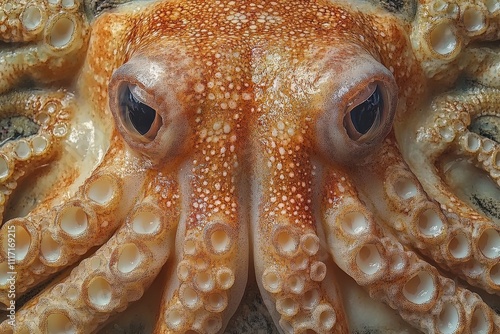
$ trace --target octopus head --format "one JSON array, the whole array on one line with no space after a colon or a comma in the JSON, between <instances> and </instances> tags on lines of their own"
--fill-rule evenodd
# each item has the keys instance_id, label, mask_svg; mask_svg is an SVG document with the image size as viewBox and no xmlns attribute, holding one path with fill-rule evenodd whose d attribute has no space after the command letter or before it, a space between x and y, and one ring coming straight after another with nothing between
<instances>
[{"instance_id":1,"label":"octopus head","mask_svg":"<svg viewBox=\"0 0 500 334\"><path fill-rule=\"evenodd\" d=\"M435 333L491 333L500 331L500 321L495 309L500 289L500 251L499 216L500 152L497 126L500 86L494 70L498 68L498 7L493 2L409 1L148 1L142 2L110 1L34 1L27 5L0 0L0 38L7 42L29 42L35 45L13 51L0 43L0 67L7 79L0 78L0 110L6 119L18 113L36 125L32 133L8 139L0 148L0 179L5 222L0 233L0 301L6 306L24 304L16 315L16 329L8 319L0 325L0 331L22 333L69 331L83 333L125 324L139 314L148 331L158 333L222 333L241 302L248 281L254 280L279 333L342 333L378 329L387 333L417 330ZM33 206L15 204L27 196L37 198ZM376 314L374 324L366 324L359 314ZM17 77L28 76L40 90L34 90ZM15 297L10 297L11 273L15 273ZM477 190L462 175L481 180ZM2 21L5 9L19 20Z\"/></svg>"}]
</instances>

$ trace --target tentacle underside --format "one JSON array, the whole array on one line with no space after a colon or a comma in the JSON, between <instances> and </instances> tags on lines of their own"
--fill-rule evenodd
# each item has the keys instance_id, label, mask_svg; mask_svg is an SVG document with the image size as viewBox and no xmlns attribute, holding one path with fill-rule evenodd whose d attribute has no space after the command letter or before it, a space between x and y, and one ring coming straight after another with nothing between
<instances>
[{"instance_id":1,"label":"tentacle underside","mask_svg":"<svg viewBox=\"0 0 500 334\"><path fill-rule=\"evenodd\" d=\"M327 268L322 259L324 254L320 253L320 241L312 212L313 198L312 184L314 171L311 161L304 153L304 129L285 128L282 121L270 125L271 131L260 136L264 145L257 146L256 151L261 152L258 156L257 165L262 166L254 171L253 192L259 194L255 199L252 222L254 259L257 281L264 299L276 323L287 333L301 333L312 330L318 333L348 333L347 321L341 301L337 284L333 277L327 277Z\"/></svg>"},{"instance_id":2,"label":"tentacle underside","mask_svg":"<svg viewBox=\"0 0 500 334\"><path fill-rule=\"evenodd\" d=\"M498 117L498 111L500 92L495 88L472 87L459 94L455 92L443 94L430 103L424 116L419 116L411 127L402 126L397 129L401 137L401 130L416 133L415 137L401 140L400 148L416 177L411 174L394 147L389 150L395 157L393 173L388 170L384 174L395 182L390 202L394 205L403 198L411 202L413 209L415 201L428 204L421 206L423 210L415 216L415 231L422 236L414 239L413 244L425 253L429 252L439 262L448 267L471 284L498 295L500 291L500 247L500 230L495 216L498 204L498 197L493 190L493 198L488 198L486 187L477 185L479 191L484 193L492 208L480 213L472 204L477 204L455 194L456 190L445 183L445 168L452 169L454 164L462 158L468 160L467 164L475 166L487 176L485 182L492 188L499 184L500 165L498 160L500 149L499 144L494 139L476 133L471 130L473 123L486 116ZM424 247L423 239L416 241L420 238L429 239L434 246ZM470 187L474 184L473 180L462 180L465 187ZM436 200L440 208L426 199L427 195ZM410 150L409 143L413 142ZM478 201L485 201L479 197Z\"/></svg>"},{"instance_id":3,"label":"tentacle underside","mask_svg":"<svg viewBox=\"0 0 500 334\"><path fill-rule=\"evenodd\" d=\"M197 82L193 84L197 92L196 102L185 112L194 114L194 147L190 148L190 157L181 169L182 194L183 202L182 209L185 213L182 218L177 234L176 247L177 259L170 265L175 268L165 287L159 319L155 328L156 333L183 333L189 331L211 334L218 333L224 328L240 303L247 281L249 252L247 203L241 200L246 197L243 172L245 147L242 139L246 133L244 110L248 110L248 87L244 83L247 79L237 57L229 52L225 55L221 55L213 62L214 70L227 74L227 77L218 77L216 83L212 81ZM227 51L235 47L228 41L225 45Z\"/></svg>"},{"instance_id":4,"label":"tentacle underside","mask_svg":"<svg viewBox=\"0 0 500 334\"><path fill-rule=\"evenodd\" d=\"M268 77L263 76L254 81L256 101L254 120L250 129L252 140L253 169L251 173L252 191L252 208L251 213L252 245L254 252L254 264L257 282L264 300L279 330L286 333L304 333L311 331L318 333L348 333L347 319L339 294L339 287L323 261L325 256L320 247L320 231L317 227L318 217L315 217L313 183L315 170L311 157L310 149L312 145L310 135L314 126L313 122L298 122L297 118L303 117L302 113L307 111L296 106L313 104L303 96L294 96L288 91L293 89L294 81L303 79L299 74L296 78L284 69L291 65L294 57L283 57L280 63L271 62L272 54L268 58L260 60L254 65L257 73L264 70L274 74ZM280 94L275 91L276 87L280 88Z\"/></svg>"},{"instance_id":5,"label":"tentacle underside","mask_svg":"<svg viewBox=\"0 0 500 334\"><path fill-rule=\"evenodd\" d=\"M58 204L54 207L48 202L40 206L25 217L12 219L6 222L2 228L0 237L6 244L11 226L15 226L17 238L16 247L16 263L15 267L17 274L16 282L19 295L46 280L51 274L76 262L92 247L102 245L115 231L120 225L127 208L136 200L136 193L124 189L137 189L144 179L143 173L144 169L138 161L130 157L124 149L121 141L115 140L106 157L112 157L108 162L100 165L93 173L86 184L80 187L76 194L67 199L64 204ZM7 302L7 295L9 287L8 274L5 274L2 289L3 303ZM115 169L109 161L120 161L129 168L120 171ZM2 256L4 266L8 265L8 249L2 249Z\"/></svg>"},{"instance_id":6,"label":"tentacle underside","mask_svg":"<svg viewBox=\"0 0 500 334\"><path fill-rule=\"evenodd\" d=\"M83 10L83 4L79 1L21 1L1 0L0 5L0 41L12 43L23 43L20 49L0 51L0 93L6 92L14 85L22 84L26 80L31 80L43 83L50 83L64 80L70 77L81 65L90 34L88 23Z\"/></svg>"},{"instance_id":7,"label":"tentacle underside","mask_svg":"<svg viewBox=\"0 0 500 334\"><path fill-rule=\"evenodd\" d=\"M106 242L121 224L130 207L135 200L144 178L144 165L137 157L126 150L123 142L111 125L110 115L102 112L107 108L107 94L95 88L78 97L66 91L22 90L0 96L2 117L14 124L21 118L34 124L33 133L23 134L14 133L1 140L8 141L1 148L0 163L3 177L0 181L3 191L3 210L7 204L13 208L5 217L7 221L2 227L0 238L4 245L0 252L0 297L3 304L8 305L9 278L14 266L16 273L16 298L20 297L61 270L80 260L89 250ZM0 29L3 41L22 43L20 52L14 53L10 48L0 51L0 91L4 92L33 79L42 84L62 82L75 73L85 54L88 40L88 24L80 1L47 2L1 1L0 6ZM98 68L114 63L125 55L115 53L116 43L106 43L110 56L104 61L93 61L86 64L81 81L91 84L98 80L94 74ZM15 266L10 262L7 241L13 228L16 233ZM36 180L42 175L46 180L34 182L32 190L26 188L25 181L32 177ZM20 203L31 196L37 201L32 205ZM118 19L112 28L117 35L121 31ZM122 170L116 170L115 165L119 161L122 165ZM88 107L89 100L95 103L93 108ZM97 50L95 46L89 51L91 55ZM106 52L98 45L98 52ZM27 138L14 141L19 136ZM50 166L44 166L50 160Z\"/></svg>"},{"instance_id":8,"label":"tentacle underside","mask_svg":"<svg viewBox=\"0 0 500 334\"><path fill-rule=\"evenodd\" d=\"M498 72L499 61L498 48L492 49L488 42L497 41L500 37L500 16L498 15L500 8L498 1L481 1L477 0L456 2L447 0L437 2L430 0L425 0L418 3L416 18L412 25L411 39L416 55L422 63L422 67L428 77L442 82L453 83L462 72L484 85L498 87L499 83Z\"/></svg>"},{"instance_id":9,"label":"tentacle underside","mask_svg":"<svg viewBox=\"0 0 500 334\"><path fill-rule=\"evenodd\" d=\"M137 204L128 212L123 225L96 253L81 262L68 277L54 284L39 295L28 302L17 314L18 326L15 333L56 332L70 330L79 333L90 332L111 315L124 309L131 302L139 299L158 273L167 259L173 247L175 232L179 218L179 212L177 204L179 196L177 183L172 175L152 170L147 174L155 174L150 183L144 184L137 197ZM11 333L13 328L5 321L0 328L4 333ZM112 187L112 185L102 181L101 188ZM108 194L113 193L113 189L107 189Z\"/></svg>"},{"instance_id":10,"label":"tentacle underside","mask_svg":"<svg viewBox=\"0 0 500 334\"><path fill-rule=\"evenodd\" d=\"M53 273L75 262L91 247L102 244L117 227L113 214L120 216L120 200L129 203L133 199L122 196L121 188L126 181L121 178L127 175L113 172L110 163L104 164L100 167L87 185L79 190L75 189L79 184L72 184L73 180L87 176L87 169L93 169L101 147L88 148L95 143L97 128L88 128L78 122L80 118L71 111L75 103L71 95L62 91L42 94L34 90L33 92L12 93L2 96L5 101L2 106L6 118L10 117L12 123L15 118L24 117L32 121L38 128L35 135L19 140L5 143L1 148L4 173L2 182L4 203L26 209L9 212L8 221L2 226L0 238L4 244L0 252L1 264L1 302L8 306L9 276L8 272L13 272L8 247L9 233L15 230L16 238L15 264L17 292L18 297L22 296L26 291L47 279ZM53 163L49 169L44 169L44 175L48 180L45 184L40 186L42 193L36 192L30 194L44 198L28 215L25 211L31 209L25 198L12 197L12 193L17 190L19 181L23 183L46 163L50 158ZM107 157L123 157L120 141L116 141ZM86 136L84 145L81 138L74 139L75 132ZM54 192L54 187L67 190ZM51 184L55 177L61 177ZM110 191L102 195L101 191Z\"/></svg>"},{"instance_id":11,"label":"tentacle underside","mask_svg":"<svg viewBox=\"0 0 500 334\"><path fill-rule=\"evenodd\" d=\"M492 293L500 294L497 275L499 254L497 254L498 245L495 236L498 232L498 226L493 222L473 211L457 210L450 211L447 200L441 205L429 199L417 179L403 161L392 139L387 139L380 154L372 158L374 163L359 169L353 174L362 191L376 209L379 215L398 236L402 243L432 258L442 266L466 280L471 284ZM432 196L439 201L441 196Z\"/></svg>"},{"instance_id":12,"label":"tentacle underside","mask_svg":"<svg viewBox=\"0 0 500 334\"><path fill-rule=\"evenodd\" d=\"M416 118L415 123L410 126L402 126L398 127L399 132L406 131L411 131L417 135L403 141L401 145L404 153L415 172L420 176L427 172L435 177L436 173L433 168L439 164L439 160L444 154L452 153L471 159L476 166L481 169L496 183L500 186L500 145L491 135L473 132L473 124L483 117L500 117L498 109L500 105L500 90L496 88L491 88L479 86L472 86L463 91L454 91L445 93L435 98L426 108L426 112ZM431 196L438 194L433 188L438 187L432 185L441 184L435 178L429 179L422 178L422 185L429 191ZM410 140L415 140L415 145L410 152L407 146ZM441 203L450 195L442 193L439 198ZM425 158L425 163L416 163L419 158Z\"/></svg>"},{"instance_id":13,"label":"tentacle underside","mask_svg":"<svg viewBox=\"0 0 500 334\"><path fill-rule=\"evenodd\" d=\"M18 129L5 134L1 140L3 144L1 150L0 163L1 183L3 187L1 202L1 216L3 219L3 211L17 185L18 181L24 177L28 176L37 168L56 158L62 145L62 141L67 135L71 125L72 109L75 105L71 94L62 91L46 92L34 92L19 92L11 93L0 96L0 114L3 120L9 120L14 129ZM31 122L32 126L22 126L23 122ZM12 141L20 137L23 139ZM20 125L15 126L16 122Z\"/></svg>"},{"instance_id":14,"label":"tentacle underside","mask_svg":"<svg viewBox=\"0 0 500 334\"><path fill-rule=\"evenodd\" d=\"M446 332L451 329L461 332L475 332L494 333L500 330L500 318L478 296L459 286L452 280L443 276L433 267L419 258L412 252L407 250L389 233L376 224L382 222L375 219L364 204L359 199L354 186L345 172L337 170L326 173L325 178L326 190L323 214L323 221L331 254L338 265L361 285L365 287L373 298L382 300L398 311L403 318L414 326L428 332Z\"/></svg>"}]
</instances>

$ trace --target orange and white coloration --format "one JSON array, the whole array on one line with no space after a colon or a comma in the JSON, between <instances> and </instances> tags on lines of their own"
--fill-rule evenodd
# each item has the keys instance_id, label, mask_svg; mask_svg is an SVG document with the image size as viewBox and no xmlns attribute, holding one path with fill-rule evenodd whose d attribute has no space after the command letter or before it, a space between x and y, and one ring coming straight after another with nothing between
<instances>
[{"instance_id":1,"label":"orange and white coloration","mask_svg":"<svg viewBox=\"0 0 500 334\"><path fill-rule=\"evenodd\" d=\"M77 0L0 0L0 111L2 120L26 119L37 126L33 133L5 137L0 148L0 202L4 222L0 232L0 302L6 311L13 301L10 271L15 273L15 297L22 306L15 314L15 328L8 317L0 326L0 333L92 333L100 330L152 287L161 289L153 333L222 333L240 303L250 273L255 274L260 293L280 333L345 333L378 329L383 333L414 331L433 333L500 333L499 301L500 289L500 86L499 73L500 3L496 0L365 1L361 0L191 0L121 1ZM374 300L368 307L383 301L400 315L391 315L386 306L374 306L370 314L380 315L373 326L349 296L360 285Z\"/></svg>"}]
</instances>

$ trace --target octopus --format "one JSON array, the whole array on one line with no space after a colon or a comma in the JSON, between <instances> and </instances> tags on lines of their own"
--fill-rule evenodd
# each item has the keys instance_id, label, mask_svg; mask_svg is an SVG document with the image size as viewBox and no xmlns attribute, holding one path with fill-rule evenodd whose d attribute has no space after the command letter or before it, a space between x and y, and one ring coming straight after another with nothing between
<instances>
[{"instance_id":1,"label":"octopus","mask_svg":"<svg viewBox=\"0 0 500 334\"><path fill-rule=\"evenodd\" d=\"M248 282L254 279L278 333L500 333L499 301L500 289L500 1L496 0L189 0L126 1L122 0L0 0L0 215L0 303L3 313L0 333L102 333L140 314L147 333L223 333L240 304Z\"/></svg>"}]
</instances>

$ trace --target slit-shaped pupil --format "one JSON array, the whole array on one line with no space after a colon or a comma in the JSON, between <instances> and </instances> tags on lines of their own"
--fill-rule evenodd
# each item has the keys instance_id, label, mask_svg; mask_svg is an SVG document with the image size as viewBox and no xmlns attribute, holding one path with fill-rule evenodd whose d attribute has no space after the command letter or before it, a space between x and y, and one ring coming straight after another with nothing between
<instances>
[{"instance_id":1,"label":"slit-shaped pupil","mask_svg":"<svg viewBox=\"0 0 500 334\"><path fill-rule=\"evenodd\" d=\"M131 91L128 85L127 85L122 94L120 101L120 105L121 109L124 114L125 118L129 120L131 124L138 133L142 135L146 135L150 130L157 116L156 111L152 108L138 100Z\"/></svg>"},{"instance_id":2,"label":"slit-shaped pupil","mask_svg":"<svg viewBox=\"0 0 500 334\"><path fill-rule=\"evenodd\" d=\"M378 84L376 88L370 97L360 104L353 108L350 112L352 123L354 127L359 133L363 135L367 133L372 127L377 118L380 114L383 109L383 102L380 91Z\"/></svg>"}]
</instances>

